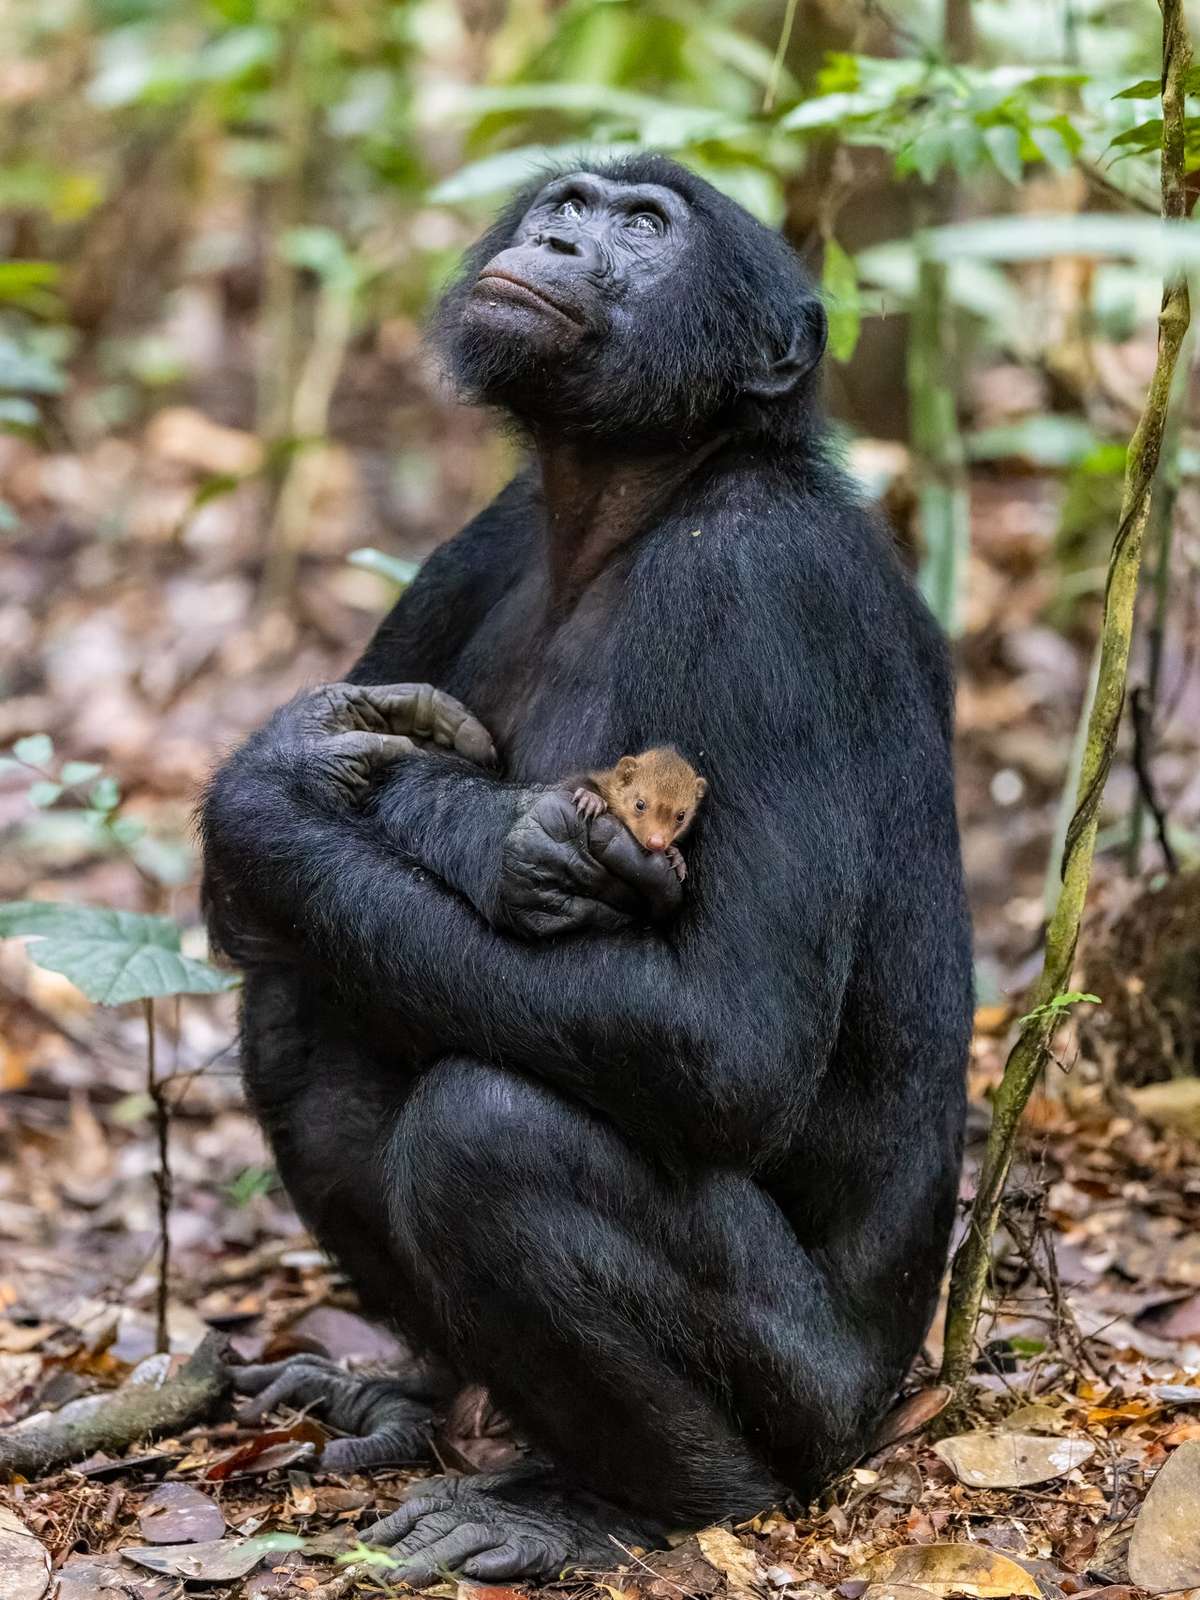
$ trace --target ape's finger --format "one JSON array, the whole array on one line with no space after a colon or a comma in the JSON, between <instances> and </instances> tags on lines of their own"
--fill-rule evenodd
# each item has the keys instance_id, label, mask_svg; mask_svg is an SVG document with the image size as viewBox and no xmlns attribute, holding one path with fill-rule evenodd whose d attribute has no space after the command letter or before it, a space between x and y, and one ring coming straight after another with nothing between
<instances>
[{"instance_id":1,"label":"ape's finger","mask_svg":"<svg viewBox=\"0 0 1200 1600\"><path fill-rule=\"evenodd\" d=\"M545 1554L544 1546L537 1541L510 1538L493 1548L481 1552L467 1559L460 1569L460 1576L488 1583L518 1578L532 1570L540 1570L537 1565L538 1557Z\"/></svg>"},{"instance_id":2,"label":"ape's finger","mask_svg":"<svg viewBox=\"0 0 1200 1600\"><path fill-rule=\"evenodd\" d=\"M266 1363L254 1363L232 1368L233 1386L238 1392L246 1394L258 1394L286 1372L299 1369L315 1370L342 1375L342 1369L330 1359L312 1354Z\"/></svg>"},{"instance_id":3,"label":"ape's finger","mask_svg":"<svg viewBox=\"0 0 1200 1600\"><path fill-rule=\"evenodd\" d=\"M420 1459L426 1454L431 1430L428 1424L397 1419L385 1421L363 1436L331 1440L324 1446L320 1460L322 1469L334 1472L350 1472L388 1465L403 1465Z\"/></svg>"},{"instance_id":4,"label":"ape's finger","mask_svg":"<svg viewBox=\"0 0 1200 1600\"><path fill-rule=\"evenodd\" d=\"M382 717L386 731L436 743L482 765L494 765L496 757L493 741L482 724L454 697L428 684L401 684L377 686L354 686L356 699Z\"/></svg>"},{"instance_id":5,"label":"ape's finger","mask_svg":"<svg viewBox=\"0 0 1200 1600\"><path fill-rule=\"evenodd\" d=\"M363 1543L373 1547L389 1547L406 1537L422 1518L451 1513L454 1504L450 1496L417 1495L403 1503L397 1510L362 1531L361 1536Z\"/></svg>"},{"instance_id":6,"label":"ape's finger","mask_svg":"<svg viewBox=\"0 0 1200 1600\"><path fill-rule=\"evenodd\" d=\"M435 1524L440 1526L441 1518L431 1518L428 1528L419 1527L404 1541L390 1550L389 1554L402 1564L395 1576L414 1589L430 1584L443 1572L457 1572L467 1560L495 1547L501 1538L498 1532L484 1523L462 1523L442 1531L435 1531Z\"/></svg>"}]
</instances>

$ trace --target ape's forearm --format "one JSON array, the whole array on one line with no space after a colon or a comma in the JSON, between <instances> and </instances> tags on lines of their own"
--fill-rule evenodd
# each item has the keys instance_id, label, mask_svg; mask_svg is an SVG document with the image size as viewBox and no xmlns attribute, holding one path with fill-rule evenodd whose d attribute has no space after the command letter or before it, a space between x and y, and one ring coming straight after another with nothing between
<instances>
[{"instance_id":1,"label":"ape's forearm","mask_svg":"<svg viewBox=\"0 0 1200 1600\"><path fill-rule=\"evenodd\" d=\"M365 994L444 1043L446 1053L474 1055L530 1074L595 1108L637 1140L700 1142L725 1157L750 1162L792 1130L793 1114L808 1095L780 1078L805 1042L779 1036L771 1019L783 1014L779 996L755 991L773 981L768 974L741 972L734 958L697 937L681 955L653 933L530 943L496 934L468 905L382 839L376 820L357 813L324 814L288 796L285 770L267 776L256 762L237 758L217 777L204 814L211 898L244 935L235 950L252 950L256 928L312 962L351 993ZM832 1041L811 1040L813 1083Z\"/></svg>"}]
</instances>

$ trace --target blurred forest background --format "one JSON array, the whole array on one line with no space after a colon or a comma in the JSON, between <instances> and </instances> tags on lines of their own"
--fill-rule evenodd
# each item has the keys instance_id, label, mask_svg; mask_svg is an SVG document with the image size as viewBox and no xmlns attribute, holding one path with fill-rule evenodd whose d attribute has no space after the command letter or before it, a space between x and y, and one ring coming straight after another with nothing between
<instances>
[{"instance_id":1,"label":"blurred forest background","mask_svg":"<svg viewBox=\"0 0 1200 1600\"><path fill-rule=\"evenodd\" d=\"M514 466L514 444L447 396L421 350L421 322L460 252L505 193L550 161L647 146L669 151L787 234L824 285L832 325L827 389L844 458L883 513L954 643L959 675L959 797L977 940L979 1027L971 1072L981 1123L1025 985L1036 975L1071 799L1127 444L1150 378L1164 262L1158 224L1160 16L1141 0L302 0L0 0L0 752L0 920L0 964L0 1423L120 1378L156 1346L158 1206L171 1207L169 1338L182 1351L216 1325L252 1356L298 1348L377 1354L335 1274L306 1246L239 1099L230 980L205 962L190 815L214 760L300 687L339 677L421 558L493 495ZM1029 1548L1083 1573L1167 1448L1149 1381L1199 1369L1200 883L1200 433L1189 341L1156 487L1121 753L1108 785L1079 977L1085 991L1055 1078L1032 1102L1028 1214L997 1241L997 1284L1011 1299L994 1328L1011 1376L979 1375L984 1397L1087 1381L1058 1412L1109 1445L1095 1461L1130 1460L1131 1501L1079 1476L1056 1508L1034 1506ZM959 1478L935 1463L927 1492L834 1504L822 1533L780 1535L790 1583L845 1575L854 1538L979 1534ZM137 1497L114 1509L103 1475L22 1499L22 1514L60 1560L108 1550L128 1528ZM301 1453L248 1474L239 1516L311 1530L355 1513L292 1471ZM1192 73L1187 162L1200 186L1200 74ZM172 1197L161 1181L154 1129L168 1114ZM1077 1288L1046 1311L1047 1272Z\"/></svg>"}]
</instances>

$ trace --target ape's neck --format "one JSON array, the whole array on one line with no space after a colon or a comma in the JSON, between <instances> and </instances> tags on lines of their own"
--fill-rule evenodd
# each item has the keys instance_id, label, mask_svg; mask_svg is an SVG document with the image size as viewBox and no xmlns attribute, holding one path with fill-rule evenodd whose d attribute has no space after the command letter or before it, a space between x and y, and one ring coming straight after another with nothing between
<instances>
[{"instance_id":1,"label":"ape's neck","mask_svg":"<svg viewBox=\"0 0 1200 1600\"><path fill-rule=\"evenodd\" d=\"M548 560L552 602L569 606L606 565L612 554L662 514L676 493L724 441L719 436L689 450L665 450L631 454L627 443L618 447L594 440L548 440L543 437L535 441L547 516Z\"/></svg>"}]
</instances>

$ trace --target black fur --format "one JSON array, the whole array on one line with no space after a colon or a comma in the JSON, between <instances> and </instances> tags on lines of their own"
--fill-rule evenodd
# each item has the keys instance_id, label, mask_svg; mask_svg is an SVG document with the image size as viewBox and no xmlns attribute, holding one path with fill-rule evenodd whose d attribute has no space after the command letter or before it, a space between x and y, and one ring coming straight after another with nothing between
<instances>
[{"instance_id":1,"label":"black fur","mask_svg":"<svg viewBox=\"0 0 1200 1600\"><path fill-rule=\"evenodd\" d=\"M745 399L738 385L764 347L774 358L810 317L814 296L786 246L703 183L658 157L604 169L622 180L670 183L700 219L682 288L642 335L642 357L618 378L600 347L572 396L572 423L636 440L668 419L717 446L643 533L620 548L570 609L549 605L541 484L531 468L427 563L352 673L359 684L427 680L462 699L497 736L505 780L433 754L396 765L367 807L352 812L321 793L283 711L217 773L204 809L206 862L214 931L246 969L243 1068L291 1196L366 1297L463 1378L482 1381L567 1481L666 1527L755 1510L785 1485L807 1495L863 1450L923 1337L934 1303L955 1202L971 1004L970 953L951 783L951 681L943 641L877 525L823 454L811 381L776 402ZM710 779L710 793L689 840L685 907L667 928L529 942L493 930L498 864L531 788L668 741ZM466 278L507 241L529 198L519 198L472 254ZM455 362L461 285L443 309L441 340Z\"/></svg>"}]
</instances>

